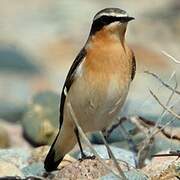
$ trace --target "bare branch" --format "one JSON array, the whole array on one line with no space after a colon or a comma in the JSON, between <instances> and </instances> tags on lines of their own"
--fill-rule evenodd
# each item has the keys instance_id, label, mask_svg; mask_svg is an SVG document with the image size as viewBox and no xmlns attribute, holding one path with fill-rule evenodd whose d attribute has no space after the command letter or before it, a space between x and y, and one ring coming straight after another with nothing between
<instances>
[{"instance_id":1,"label":"bare branch","mask_svg":"<svg viewBox=\"0 0 180 180\"><path fill-rule=\"evenodd\" d=\"M175 121L175 119L168 121L166 124L161 127L156 127L158 128L154 130L151 134L149 138L153 137L154 136L160 132L163 133L167 138L167 135L169 135L165 130L165 128L171 124L171 123ZM178 139L177 137L176 139Z\"/></svg>"},{"instance_id":2,"label":"bare branch","mask_svg":"<svg viewBox=\"0 0 180 180\"><path fill-rule=\"evenodd\" d=\"M154 93L150 90L149 90L151 94L159 104L161 107L162 107L171 114L175 117L180 120L180 116L169 108L162 103Z\"/></svg>"},{"instance_id":3,"label":"bare branch","mask_svg":"<svg viewBox=\"0 0 180 180\"><path fill-rule=\"evenodd\" d=\"M143 166L144 165L144 161L146 158L149 152L152 147L153 139L154 141L153 137L150 137L149 134L149 129L148 125L150 125L145 123L147 122L143 121L138 121L140 120L136 118L138 117L132 117L131 116L130 121L133 123L138 127L140 131L144 133L146 137L141 144L141 147L139 149L137 159L138 157L138 166L139 168Z\"/></svg>"},{"instance_id":4,"label":"bare branch","mask_svg":"<svg viewBox=\"0 0 180 180\"><path fill-rule=\"evenodd\" d=\"M162 79L155 74L153 73L148 71L144 71L144 73L152 75L154 77L159 81L167 88L179 95L180 95L180 91L177 90L173 88L162 80Z\"/></svg>"},{"instance_id":5,"label":"bare branch","mask_svg":"<svg viewBox=\"0 0 180 180\"><path fill-rule=\"evenodd\" d=\"M108 144L105 139L101 131L100 133L101 137L108 151L109 152L112 159L114 163L114 164L121 175L124 179L127 179L122 170L120 166L119 165L119 164L116 159Z\"/></svg>"},{"instance_id":6,"label":"bare branch","mask_svg":"<svg viewBox=\"0 0 180 180\"><path fill-rule=\"evenodd\" d=\"M173 90L170 96L167 101L166 106L168 106L171 100L175 93L175 90L177 90L178 84L177 80L176 73L174 75L175 79L175 83L174 92Z\"/></svg>"},{"instance_id":7,"label":"bare branch","mask_svg":"<svg viewBox=\"0 0 180 180\"><path fill-rule=\"evenodd\" d=\"M158 127L160 123L162 119L167 112L167 110L163 109L163 110L155 125L156 126L152 129L153 130L151 131L153 136L154 132L156 134L155 130L156 132L157 130L157 128L159 128L159 131L160 129L162 133L163 131L164 130ZM170 96L167 101L166 106L168 106L171 100L175 93L176 88L177 90L178 85L176 77L176 74L174 73L173 72L172 77L175 77L175 83L174 92L173 90ZM158 130L157 134L159 132Z\"/></svg>"},{"instance_id":8,"label":"bare branch","mask_svg":"<svg viewBox=\"0 0 180 180\"><path fill-rule=\"evenodd\" d=\"M112 169L107 166L98 154L89 141L82 129L79 124L75 114L72 107L70 102L68 102L67 105L69 107L70 113L75 124L78 129L79 132L82 137L85 141L88 146L98 159L104 166L104 167L115 175L119 178L123 178L122 177L124 178L125 175L123 173L123 176L120 172L118 173Z\"/></svg>"},{"instance_id":9,"label":"bare branch","mask_svg":"<svg viewBox=\"0 0 180 180\"><path fill-rule=\"evenodd\" d=\"M158 154L152 155L152 157L161 157L172 156L176 156L180 157L180 151L178 150L176 151L171 151L167 154L168 153Z\"/></svg>"},{"instance_id":10,"label":"bare branch","mask_svg":"<svg viewBox=\"0 0 180 180\"><path fill-rule=\"evenodd\" d=\"M168 57L174 62L178 64L180 64L180 61L179 61L175 58L165 51L162 50L161 52L166 56Z\"/></svg>"},{"instance_id":11,"label":"bare branch","mask_svg":"<svg viewBox=\"0 0 180 180\"><path fill-rule=\"evenodd\" d=\"M143 102L138 109L135 110L134 114L138 114L138 111L139 109L143 109L143 107L149 100L151 96L150 95L147 97L146 98ZM167 81L167 82L171 81L174 76L175 72L175 70L171 75ZM161 84L157 86L157 90L159 93L159 90L164 86Z\"/></svg>"}]
</instances>

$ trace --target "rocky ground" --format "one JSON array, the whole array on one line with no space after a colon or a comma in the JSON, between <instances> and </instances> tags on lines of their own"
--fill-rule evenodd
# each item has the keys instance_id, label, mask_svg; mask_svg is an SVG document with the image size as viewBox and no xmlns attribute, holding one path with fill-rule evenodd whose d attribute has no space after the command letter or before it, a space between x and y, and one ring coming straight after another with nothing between
<instances>
[{"instance_id":1,"label":"rocky ground","mask_svg":"<svg viewBox=\"0 0 180 180\"><path fill-rule=\"evenodd\" d=\"M149 93L150 88L162 102L179 114L180 96L161 84L158 80L151 75L143 72L147 70L154 73L173 88L177 86L179 91L180 76L179 65L161 52L163 50L180 60L179 46L180 42L180 0L146 1L142 0L136 1L103 1L87 1L79 0L75 1L39 0L23 3L18 0L10 1L2 1L0 7L0 119L0 177L11 176L19 178L35 177L41 179L118 179L97 160L78 161L79 150L77 146L69 153L57 171L47 175L44 170L43 165L44 158L51 144L58 130L58 117L59 95L67 72L76 55L83 45L88 35L93 15L100 9L107 7L121 7L137 18L128 26L127 39L129 44L135 52L137 63L137 69L136 76L131 86L127 100L119 117L128 117L122 124L111 132L107 140L125 174L128 179L178 179L180 175L180 162L177 156L159 157L150 157L158 153L167 153L180 150L180 121L172 115L166 112ZM87 135L95 149L111 169L116 170L112 160L108 160L108 156L98 133ZM152 123L158 121L159 128ZM164 125L164 129L159 131Z\"/></svg>"}]
</instances>

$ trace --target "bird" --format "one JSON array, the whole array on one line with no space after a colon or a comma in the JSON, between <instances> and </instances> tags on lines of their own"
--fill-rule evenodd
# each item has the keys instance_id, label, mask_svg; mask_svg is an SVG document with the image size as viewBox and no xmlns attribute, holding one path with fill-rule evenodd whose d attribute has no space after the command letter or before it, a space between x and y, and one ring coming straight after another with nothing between
<instances>
[{"instance_id":1,"label":"bird","mask_svg":"<svg viewBox=\"0 0 180 180\"><path fill-rule=\"evenodd\" d=\"M136 60L133 52L126 43L125 36L128 22L136 18L128 15L127 11L117 8L106 8L99 11L94 17L88 38L85 44L75 59L68 73L61 93L60 106L59 127L59 131L44 161L44 167L47 172L50 172L57 169L58 166L68 152L78 143L81 151L82 158L87 158L82 148L78 129L73 120L68 107L68 103L70 103L76 116L80 126L85 133L99 131L105 131L108 126L116 119L125 101L129 90L130 84L134 78L136 70Z\"/></svg>"}]
</instances>

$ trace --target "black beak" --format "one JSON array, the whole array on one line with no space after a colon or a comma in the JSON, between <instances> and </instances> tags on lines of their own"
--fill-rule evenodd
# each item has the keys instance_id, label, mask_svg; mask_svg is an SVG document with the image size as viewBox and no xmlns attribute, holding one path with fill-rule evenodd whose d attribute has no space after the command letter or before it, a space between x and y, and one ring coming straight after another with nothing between
<instances>
[{"instance_id":1,"label":"black beak","mask_svg":"<svg viewBox=\"0 0 180 180\"><path fill-rule=\"evenodd\" d=\"M135 19L134 17L126 16L128 17L123 17L121 20L121 21L126 22L128 22Z\"/></svg>"}]
</instances>

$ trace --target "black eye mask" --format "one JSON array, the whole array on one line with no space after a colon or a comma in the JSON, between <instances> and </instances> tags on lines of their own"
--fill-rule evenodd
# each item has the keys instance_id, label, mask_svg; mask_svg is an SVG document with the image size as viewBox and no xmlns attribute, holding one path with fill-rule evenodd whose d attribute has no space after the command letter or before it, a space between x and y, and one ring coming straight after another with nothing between
<instances>
[{"instance_id":1,"label":"black eye mask","mask_svg":"<svg viewBox=\"0 0 180 180\"><path fill-rule=\"evenodd\" d=\"M91 35L96 34L94 33L100 30L105 26L111 23L119 21L119 22L124 23L134 19L133 17L127 17L129 16L121 17L109 16L103 15L105 16L102 16L94 21L92 25L91 31L90 35L91 33Z\"/></svg>"}]
</instances>

